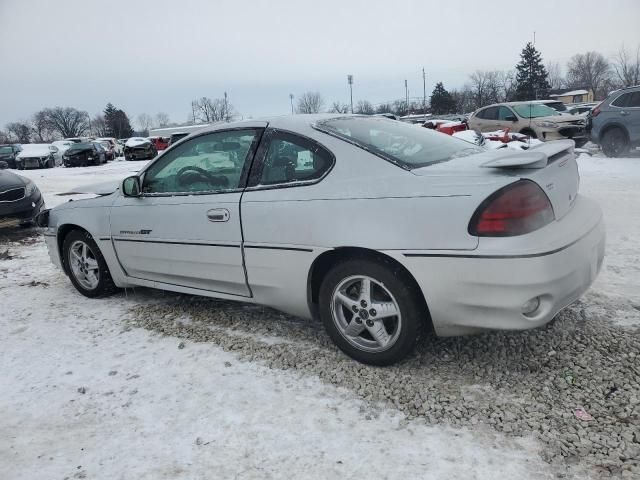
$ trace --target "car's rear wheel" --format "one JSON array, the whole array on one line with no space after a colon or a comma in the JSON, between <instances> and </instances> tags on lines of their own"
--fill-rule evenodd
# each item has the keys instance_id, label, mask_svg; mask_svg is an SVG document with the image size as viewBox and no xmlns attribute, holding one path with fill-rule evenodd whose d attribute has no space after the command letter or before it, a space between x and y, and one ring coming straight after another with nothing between
<instances>
[{"instance_id":1,"label":"car's rear wheel","mask_svg":"<svg viewBox=\"0 0 640 480\"><path fill-rule=\"evenodd\" d=\"M404 272L371 260L363 259L355 259L342 262L329 271L321 284L319 297L320 309L320 316L329 335L337 346L348 355L363 363L383 366L398 362L411 352L424 324L423 321L427 314L422 297L413 282L406 278Z\"/></svg>"},{"instance_id":2,"label":"car's rear wheel","mask_svg":"<svg viewBox=\"0 0 640 480\"><path fill-rule=\"evenodd\" d=\"M527 128L524 129L519 132L524 135L526 135L533 139L537 139L537 135L534 130Z\"/></svg>"},{"instance_id":3,"label":"car's rear wheel","mask_svg":"<svg viewBox=\"0 0 640 480\"><path fill-rule=\"evenodd\" d=\"M113 281L106 263L97 245L89 233L81 230L73 230L65 237L63 245L63 252L66 270L73 285L82 294L91 298L113 294L117 289Z\"/></svg>"},{"instance_id":4,"label":"car's rear wheel","mask_svg":"<svg viewBox=\"0 0 640 480\"><path fill-rule=\"evenodd\" d=\"M620 128L613 128L606 131L602 137L601 142L601 148L607 157L616 157L621 156L628 152L629 147L626 135Z\"/></svg>"}]
</instances>

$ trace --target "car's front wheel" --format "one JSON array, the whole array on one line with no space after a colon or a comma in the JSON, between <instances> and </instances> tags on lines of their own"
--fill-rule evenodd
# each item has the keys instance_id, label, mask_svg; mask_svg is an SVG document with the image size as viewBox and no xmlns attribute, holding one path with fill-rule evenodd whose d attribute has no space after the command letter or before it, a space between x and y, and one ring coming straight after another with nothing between
<instances>
[{"instance_id":1,"label":"car's front wheel","mask_svg":"<svg viewBox=\"0 0 640 480\"><path fill-rule=\"evenodd\" d=\"M82 294L91 298L113 294L117 289L113 281L106 263L97 245L89 233L81 230L74 230L65 237L63 245L63 251L66 270L73 285Z\"/></svg>"},{"instance_id":2,"label":"car's front wheel","mask_svg":"<svg viewBox=\"0 0 640 480\"><path fill-rule=\"evenodd\" d=\"M619 128L613 128L606 131L601 140L601 148L607 157L618 157L623 155L628 152L629 146L625 133Z\"/></svg>"},{"instance_id":3,"label":"car's front wheel","mask_svg":"<svg viewBox=\"0 0 640 480\"><path fill-rule=\"evenodd\" d=\"M367 259L353 259L338 264L326 275L320 288L319 298L321 319L329 335L337 346L348 355L363 363L383 366L398 362L411 352L419 335L424 327L424 319L429 315L417 287L401 269Z\"/></svg>"}]
</instances>

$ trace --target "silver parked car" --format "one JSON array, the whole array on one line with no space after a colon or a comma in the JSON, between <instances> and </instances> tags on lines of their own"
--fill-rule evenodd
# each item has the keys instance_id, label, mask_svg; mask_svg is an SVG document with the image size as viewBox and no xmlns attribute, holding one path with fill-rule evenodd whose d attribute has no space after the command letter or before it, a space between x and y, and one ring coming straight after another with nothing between
<instances>
[{"instance_id":1,"label":"silver parked car","mask_svg":"<svg viewBox=\"0 0 640 480\"><path fill-rule=\"evenodd\" d=\"M440 133L376 116L312 115L223 124L193 134L166 150L136 175L124 179L112 193L61 205L39 216L52 261L63 269L79 292L91 298L111 293L118 287L142 286L268 305L294 315L321 318L331 338L345 352L361 362L389 365L407 356L424 327L432 327L437 335L459 335L494 329L518 330L541 326L584 293L598 273L604 254L604 226L598 205L578 194L579 179L572 141L549 142L525 151L488 150Z\"/></svg>"},{"instance_id":2,"label":"silver parked car","mask_svg":"<svg viewBox=\"0 0 640 480\"><path fill-rule=\"evenodd\" d=\"M640 147L640 85L624 88L611 93L608 97L594 108L588 116L588 127L592 141L599 144L607 157L615 157L624 155L632 148Z\"/></svg>"}]
</instances>

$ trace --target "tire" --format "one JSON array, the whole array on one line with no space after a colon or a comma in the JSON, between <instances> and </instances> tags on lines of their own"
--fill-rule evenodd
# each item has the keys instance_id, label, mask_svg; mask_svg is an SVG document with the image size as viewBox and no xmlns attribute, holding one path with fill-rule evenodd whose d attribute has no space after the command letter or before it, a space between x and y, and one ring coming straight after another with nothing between
<instances>
[{"instance_id":1,"label":"tire","mask_svg":"<svg viewBox=\"0 0 640 480\"><path fill-rule=\"evenodd\" d=\"M65 271L76 289L83 295L90 298L103 297L114 293L118 290L113 281L106 263L97 245L89 233L81 230L72 230L65 238L63 244L63 259ZM86 262L81 265L81 260L73 253L82 253L82 249L86 244L85 257ZM93 275L88 275L89 270Z\"/></svg>"},{"instance_id":2,"label":"tire","mask_svg":"<svg viewBox=\"0 0 640 480\"><path fill-rule=\"evenodd\" d=\"M385 366L399 362L412 351L419 336L424 330L424 320L429 314L417 286L402 270L389 264L365 259L352 259L339 263L328 272L321 284L319 295L319 309L320 317L328 334L335 344L346 354L359 362L372 365ZM366 278L370 286L367 302L366 287L363 294L363 282ZM395 311L400 315L386 316ZM381 335L381 325L385 332Z\"/></svg>"},{"instance_id":3,"label":"tire","mask_svg":"<svg viewBox=\"0 0 640 480\"><path fill-rule=\"evenodd\" d=\"M618 157L627 153L629 149L629 143L626 134L622 129L616 127L608 130L602 135L600 143L602 150L607 157Z\"/></svg>"},{"instance_id":4,"label":"tire","mask_svg":"<svg viewBox=\"0 0 640 480\"><path fill-rule=\"evenodd\" d=\"M520 133L524 135L528 135L529 137L533 139L537 139L538 138L536 133L532 130L527 128L520 131Z\"/></svg>"}]
</instances>

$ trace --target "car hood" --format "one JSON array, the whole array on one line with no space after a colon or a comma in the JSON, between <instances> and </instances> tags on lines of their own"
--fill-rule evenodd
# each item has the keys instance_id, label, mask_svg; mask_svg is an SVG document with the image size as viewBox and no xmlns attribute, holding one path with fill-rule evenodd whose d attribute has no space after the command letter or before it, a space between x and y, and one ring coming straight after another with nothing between
<instances>
[{"instance_id":1,"label":"car hood","mask_svg":"<svg viewBox=\"0 0 640 480\"><path fill-rule=\"evenodd\" d=\"M46 157L53 153L50 149L48 145L32 145L27 148L25 145L24 149L16 156L19 158L42 157Z\"/></svg>"},{"instance_id":2,"label":"car hood","mask_svg":"<svg viewBox=\"0 0 640 480\"><path fill-rule=\"evenodd\" d=\"M88 146L89 147L78 147L71 149L73 148L68 149L65 153L69 156L71 156L89 151L93 151L92 147Z\"/></svg>"},{"instance_id":3,"label":"car hood","mask_svg":"<svg viewBox=\"0 0 640 480\"><path fill-rule=\"evenodd\" d=\"M143 146L150 145L150 141L146 139L136 138L130 138L124 145L130 148L139 147Z\"/></svg>"},{"instance_id":4,"label":"car hood","mask_svg":"<svg viewBox=\"0 0 640 480\"><path fill-rule=\"evenodd\" d=\"M532 118L531 121L533 122L546 121L553 122L559 124L575 124L576 122L580 122L584 123L585 120L583 116L576 115L570 114L562 114L560 115L556 115L541 117ZM523 119L523 121L528 121L528 119Z\"/></svg>"},{"instance_id":5,"label":"car hood","mask_svg":"<svg viewBox=\"0 0 640 480\"><path fill-rule=\"evenodd\" d=\"M8 171L4 170L0 170L0 191L4 191L12 188L19 187L24 187L29 181L23 177Z\"/></svg>"},{"instance_id":6,"label":"car hood","mask_svg":"<svg viewBox=\"0 0 640 480\"><path fill-rule=\"evenodd\" d=\"M74 188L59 195L89 194L93 194L101 196L109 195L119 189L122 180L113 180L111 181L103 182L92 184L82 186Z\"/></svg>"}]
</instances>

